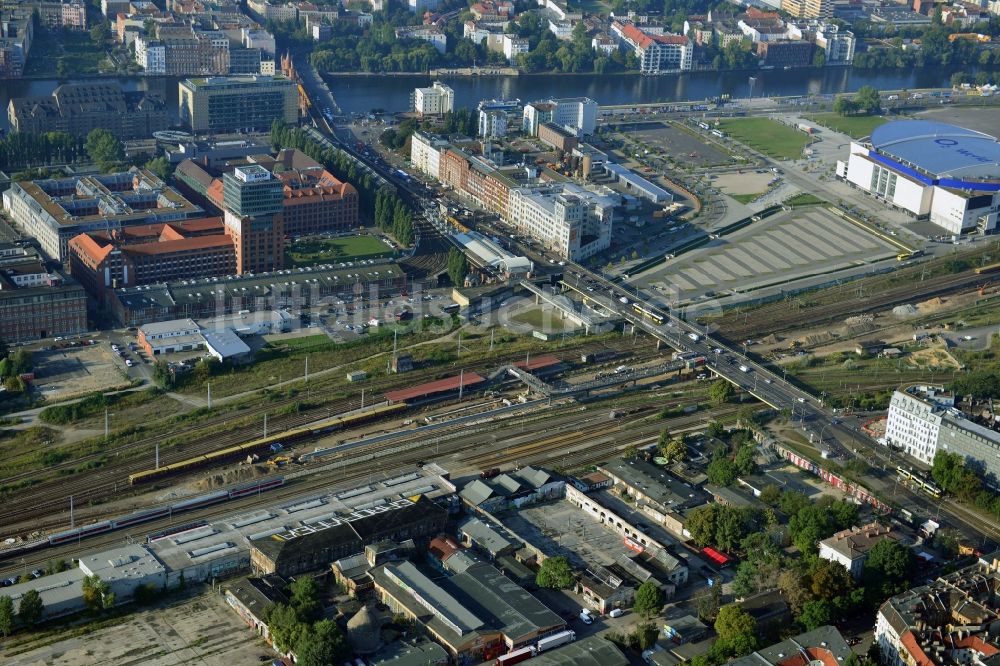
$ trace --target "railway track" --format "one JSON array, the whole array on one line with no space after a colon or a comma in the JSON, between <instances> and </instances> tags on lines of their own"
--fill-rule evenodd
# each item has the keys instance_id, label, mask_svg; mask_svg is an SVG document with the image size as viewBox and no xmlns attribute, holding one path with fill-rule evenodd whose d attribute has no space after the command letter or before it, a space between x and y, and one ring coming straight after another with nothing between
<instances>
[{"instance_id":1,"label":"railway track","mask_svg":"<svg viewBox=\"0 0 1000 666\"><path fill-rule=\"evenodd\" d=\"M114 458L121 458L121 450L130 453L129 459L70 477L57 477L35 483L17 492L17 504L7 503L0 510L0 523L9 525L31 519L38 529L66 523L61 519L55 522L47 517L68 508L70 495L77 507L119 498L123 490L128 490L127 475L152 467L149 457L139 458L142 453L151 453L153 445L147 444L143 449L134 443L120 449ZM166 465L243 442L248 439L246 428L221 434L211 433L180 446L161 451L160 464ZM269 428L269 433L307 424L333 414L331 405L307 413L291 416L279 427ZM468 370L482 370L520 359L520 354L486 360L464 366ZM604 342L575 347L573 352L588 352L608 348ZM340 413L360 406L360 400L346 399L334 404L341 406ZM372 382L382 390L390 385L399 384L398 378L389 378L380 382ZM87 463L79 458L72 462L72 468ZM656 350L649 348L642 351L656 355ZM51 470L47 469L33 474L49 474ZM107 451L93 456L109 457ZM35 478L24 474L21 479Z\"/></svg>"},{"instance_id":2,"label":"railway track","mask_svg":"<svg viewBox=\"0 0 1000 666\"><path fill-rule=\"evenodd\" d=\"M209 520L277 504L286 499L329 491L333 473L338 487L350 488L353 483L408 469L426 458L431 445L405 448L407 444L426 442L426 437L416 433L413 437L405 437L309 465L294 473L286 485L259 496L249 496L238 501L215 505L179 516L144 523L140 529L145 533L151 533L175 523L185 523L201 519ZM579 440L589 460L605 457L628 444L608 444L605 431L608 425L605 409L614 406L613 398L598 409L577 408L571 412L546 412L501 422L500 436L515 442L534 462L548 460L553 448L575 439ZM477 427L470 432L468 426L457 426L449 431L438 433L435 456L441 460L460 459L463 463L488 461L492 467L499 463L492 452L469 457L468 453L496 447L493 442L484 438ZM732 413L736 408L725 408L661 421L654 421L628 431L629 443L637 438L634 433L649 433L667 427L673 432L684 432L710 418ZM76 543L45 549L3 564L36 569L51 559L79 555L80 547ZM92 537L86 541L86 550L94 550L120 543L124 534L113 532ZM661 406L628 414L629 419L614 423L615 428L642 424L650 413ZM482 428L496 433L498 422L482 423ZM585 439L594 437L596 432L605 439L588 446ZM559 435L548 435L539 441L535 433L561 431ZM88 522L109 517L109 515L88 516ZM640 434L639 438L655 438L655 434Z\"/></svg>"},{"instance_id":3,"label":"railway track","mask_svg":"<svg viewBox=\"0 0 1000 666\"><path fill-rule=\"evenodd\" d=\"M888 288L872 296L858 297L858 283L844 284L824 291L825 297L834 298L832 302L800 309L794 300L766 305L743 314L734 313L721 319L719 323L719 334L731 340L744 340L801 327L805 319L812 325L856 314L883 309L903 303L923 300L965 288L972 288L999 279L996 273L979 275L970 271L957 274L940 276L920 282L906 281L901 285Z\"/></svg>"}]
</instances>

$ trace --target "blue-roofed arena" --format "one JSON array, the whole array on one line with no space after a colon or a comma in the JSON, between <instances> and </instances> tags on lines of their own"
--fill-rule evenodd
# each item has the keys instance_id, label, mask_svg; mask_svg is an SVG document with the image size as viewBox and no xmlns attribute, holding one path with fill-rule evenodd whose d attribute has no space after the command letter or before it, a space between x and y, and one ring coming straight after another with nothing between
<instances>
[{"instance_id":1,"label":"blue-roofed arena","mask_svg":"<svg viewBox=\"0 0 1000 666\"><path fill-rule=\"evenodd\" d=\"M1000 207L1000 143L994 136L946 123L922 120L903 120L887 123L875 129L868 139L852 143L848 160L838 163L837 174L852 185L919 219L927 219L953 234L995 231Z\"/></svg>"}]
</instances>

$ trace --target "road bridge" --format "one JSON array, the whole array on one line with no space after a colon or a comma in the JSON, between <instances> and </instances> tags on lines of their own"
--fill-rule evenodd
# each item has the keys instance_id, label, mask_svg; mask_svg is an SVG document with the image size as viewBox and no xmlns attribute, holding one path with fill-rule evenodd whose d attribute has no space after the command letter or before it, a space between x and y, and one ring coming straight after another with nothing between
<instances>
[{"instance_id":1,"label":"road bridge","mask_svg":"<svg viewBox=\"0 0 1000 666\"><path fill-rule=\"evenodd\" d=\"M604 316L595 311L591 313L586 311L586 305L581 305L564 295L547 291L541 287L527 280L521 280L520 285L535 296L535 303L539 304L544 301L562 313L563 317L584 328L585 334L589 335L593 332L600 332L609 328L617 317Z\"/></svg>"}]
</instances>

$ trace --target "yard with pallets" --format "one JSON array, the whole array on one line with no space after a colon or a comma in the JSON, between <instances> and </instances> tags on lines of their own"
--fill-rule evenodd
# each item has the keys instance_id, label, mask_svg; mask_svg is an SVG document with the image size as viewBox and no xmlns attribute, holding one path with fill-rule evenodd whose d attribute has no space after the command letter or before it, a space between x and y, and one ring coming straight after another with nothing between
<instances>
[{"instance_id":1,"label":"yard with pallets","mask_svg":"<svg viewBox=\"0 0 1000 666\"><path fill-rule=\"evenodd\" d=\"M803 148L809 143L811 137L802 131L767 118L758 118L740 118L720 119L718 128L736 140L775 159L797 159L801 157Z\"/></svg>"}]
</instances>

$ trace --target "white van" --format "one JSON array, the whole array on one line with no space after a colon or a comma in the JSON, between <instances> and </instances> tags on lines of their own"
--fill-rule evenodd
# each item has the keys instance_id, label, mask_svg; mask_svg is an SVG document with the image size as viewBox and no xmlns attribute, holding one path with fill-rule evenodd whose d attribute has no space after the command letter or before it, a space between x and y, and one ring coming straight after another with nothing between
<instances>
[{"instance_id":1,"label":"white van","mask_svg":"<svg viewBox=\"0 0 1000 666\"><path fill-rule=\"evenodd\" d=\"M584 624L588 625L592 624L593 620L589 613L585 612L580 612L579 618Z\"/></svg>"}]
</instances>

